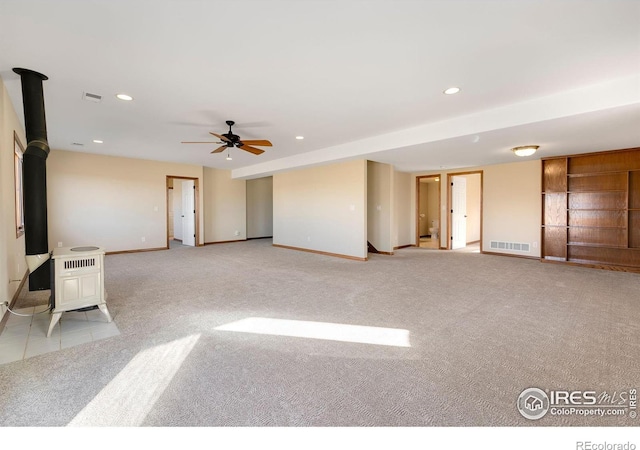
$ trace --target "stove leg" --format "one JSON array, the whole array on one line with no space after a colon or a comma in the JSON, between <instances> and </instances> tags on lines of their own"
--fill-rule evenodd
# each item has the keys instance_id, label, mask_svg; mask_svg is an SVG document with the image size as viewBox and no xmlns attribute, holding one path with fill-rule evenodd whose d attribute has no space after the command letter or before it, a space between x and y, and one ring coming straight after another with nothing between
<instances>
[{"instance_id":1,"label":"stove leg","mask_svg":"<svg viewBox=\"0 0 640 450\"><path fill-rule=\"evenodd\" d=\"M62 314L61 312L55 312L57 313L52 313L52 315L50 323L47 334L48 339L50 337L53 329L58 322Z\"/></svg>"},{"instance_id":2,"label":"stove leg","mask_svg":"<svg viewBox=\"0 0 640 450\"><path fill-rule=\"evenodd\" d=\"M112 320L112 318L105 303L101 304L99 304L98 307L102 313L106 316L107 320L107 322L111 322Z\"/></svg>"}]
</instances>

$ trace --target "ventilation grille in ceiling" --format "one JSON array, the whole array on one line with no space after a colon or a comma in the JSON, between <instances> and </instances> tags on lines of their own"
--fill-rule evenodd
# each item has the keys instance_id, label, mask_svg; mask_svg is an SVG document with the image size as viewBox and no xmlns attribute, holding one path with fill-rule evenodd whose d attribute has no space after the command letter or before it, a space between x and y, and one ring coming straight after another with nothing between
<instances>
[{"instance_id":1,"label":"ventilation grille in ceiling","mask_svg":"<svg viewBox=\"0 0 640 450\"><path fill-rule=\"evenodd\" d=\"M85 92L83 94L83 99L88 101L95 102L100 102L102 100L102 96L101 95Z\"/></svg>"},{"instance_id":2,"label":"ventilation grille in ceiling","mask_svg":"<svg viewBox=\"0 0 640 450\"><path fill-rule=\"evenodd\" d=\"M510 250L524 252L530 252L530 244L526 243L520 243L497 241L490 241L490 248L496 250Z\"/></svg>"}]
</instances>

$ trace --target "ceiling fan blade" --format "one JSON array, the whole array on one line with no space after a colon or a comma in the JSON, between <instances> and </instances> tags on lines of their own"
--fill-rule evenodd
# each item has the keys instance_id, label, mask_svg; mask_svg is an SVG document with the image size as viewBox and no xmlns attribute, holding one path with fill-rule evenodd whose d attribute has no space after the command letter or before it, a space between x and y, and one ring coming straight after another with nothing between
<instances>
[{"instance_id":1,"label":"ceiling fan blade","mask_svg":"<svg viewBox=\"0 0 640 450\"><path fill-rule=\"evenodd\" d=\"M183 141L180 143L187 144L218 144L222 142L209 142L191 141Z\"/></svg>"},{"instance_id":2,"label":"ceiling fan blade","mask_svg":"<svg viewBox=\"0 0 640 450\"><path fill-rule=\"evenodd\" d=\"M272 146L271 142L267 140L242 140L240 141L244 144L254 146L252 145L263 146Z\"/></svg>"},{"instance_id":3,"label":"ceiling fan blade","mask_svg":"<svg viewBox=\"0 0 640 450\"><path fill-rule=\"evenodd\" d=\"M210 134L215 136L219 138L221 140L225 142L231 142L231 140L226 137L222 135L211 132L210 133Z\"/></svg>"},{"instance_id":4,"label":"ceiling fan blade","mask_svg":"<svg viewBox=\"0 0 640 450\"><path fill-rule=\"evenodd\" d=\"M248 145L242 145L237 148L247 151L256 155L258 155L265 152L263 150L252 147Z\"/></svg>"},{"instance_id":5,"label":"ceiling fan blade","mask_svg":"<svg viewBox=\"0 0 640 450\"><path fill-rule=\"evenodd\" d=\"M224 145L212 151L211 153L218 153L222 152L229 147L226 146L228 145Z\"/></svg>"}]
</instances>

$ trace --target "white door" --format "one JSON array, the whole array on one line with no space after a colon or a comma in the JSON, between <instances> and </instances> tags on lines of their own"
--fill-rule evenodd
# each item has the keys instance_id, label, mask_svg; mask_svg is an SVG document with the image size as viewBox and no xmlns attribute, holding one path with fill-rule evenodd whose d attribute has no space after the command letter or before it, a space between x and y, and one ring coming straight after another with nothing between
<instances>
[{"instance_id":1,"label":"white door","mask_svg":"<svg viewBox=\"0 0 640 450\"><path fill-rule=\"evenodd\" d=\"M452 197L452 210L451 214L452 228L452 244L450 248L455 249L466 247L466 219L467 215L466 204L466 178L459 176L454 176L452 179L451 193Z\"/></svg>"},{"instance_id":2,"label":"white door","mask_svg":"<svg viewBox=\"0 0 640 450\"><path fill-rule=\"evenodd\" d=\"M194 180L182 181L182 245L195 246L195 189Z\"/></svg>"}]
</instances>

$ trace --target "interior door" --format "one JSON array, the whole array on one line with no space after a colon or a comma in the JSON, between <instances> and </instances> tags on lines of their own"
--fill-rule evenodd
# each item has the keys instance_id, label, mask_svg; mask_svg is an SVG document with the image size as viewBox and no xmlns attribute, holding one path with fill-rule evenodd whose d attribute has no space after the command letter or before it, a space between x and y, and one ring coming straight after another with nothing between
<instances>
[{"instance_id":1,"label":"interior door","mask_svg":"<svg viewBox=\"0 0 640 450\"><path fill-rule=\"evenodd\" d=\"M451 248L454 249L466 247L466 220L467 216L466 201L466 178L461 176L454 176L452 179L451 191L452 201L451 221L452 225Z\"/></svg>"},{"instance_id":2,"label":"interior door","mask_svg":"<svg viewBox=\"0 0 640 450\"><path fill-rule=\"evenodd\" d=\"M194 180L187 180L182 182L182 245L195 246L195 187Z\"/></svg>"}]
</instances>

